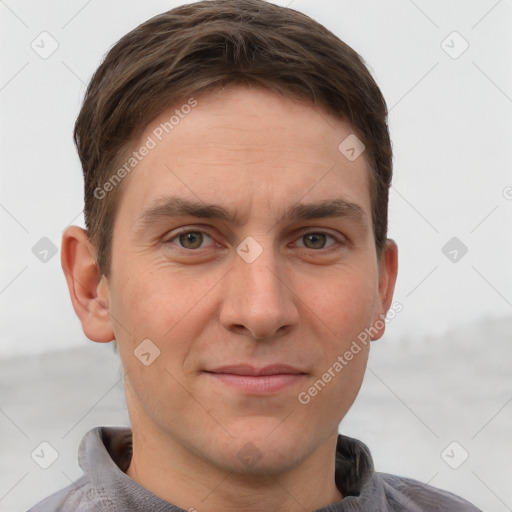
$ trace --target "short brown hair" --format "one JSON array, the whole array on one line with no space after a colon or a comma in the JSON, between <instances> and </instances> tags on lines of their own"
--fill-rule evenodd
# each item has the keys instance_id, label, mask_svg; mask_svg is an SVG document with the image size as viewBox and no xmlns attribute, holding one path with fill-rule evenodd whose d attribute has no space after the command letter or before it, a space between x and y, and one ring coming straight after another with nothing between
<instances>
[{"instance_id":1,"label":"short brown hair","mask_svg":"<svg viewBox=\"0 0 512 512\"><path fill-rule=\"evenodd\" d=\"M258 85L290 97L307 100L339 118L348 120L365 145L365 155L370 171L370 189L376 250L379 258L387 236L388 196L392 173L392 152L387 123L387 108L383 96L360 56L325 27L304 14L289 8L280 7L262 0L206 0L181 6L150 19L124 36L112 47L91 79L74 130L74 138L83 169L85 185L85 221L89 237L95 248L100 274L110 275L111 242L117 208L124 181L99 200L97 192L122 162L131 144L140 137L147 125L162 112L194 94L211 91L234 84Z\"/></svg>"}]
</instances>

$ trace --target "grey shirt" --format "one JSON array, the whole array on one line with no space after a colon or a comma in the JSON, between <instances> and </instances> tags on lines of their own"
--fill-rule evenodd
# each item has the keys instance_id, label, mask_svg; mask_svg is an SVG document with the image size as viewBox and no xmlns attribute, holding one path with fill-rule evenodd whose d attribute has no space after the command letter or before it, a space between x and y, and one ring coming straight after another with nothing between
<instances>
[{"instance_id":1,"label":"grey shirt","mask_svg":"<svg viewBox=\"0 0 512 512\"><path fill-rule=\"evenodd\" d=\"M29 512L187 512L151 493L125 474L129 466L132 453L132 437L130 428L98 427L88 432L80 443L78 458L84 474L80 479L31 508ZM375 471L369 449L361 441L339 434L337 443L335 481L344 498L340 501L322 508L316 512L453 512L482 512L471 504L449 492L426 485L418 481Z\"/></svg>"}]
</instances>

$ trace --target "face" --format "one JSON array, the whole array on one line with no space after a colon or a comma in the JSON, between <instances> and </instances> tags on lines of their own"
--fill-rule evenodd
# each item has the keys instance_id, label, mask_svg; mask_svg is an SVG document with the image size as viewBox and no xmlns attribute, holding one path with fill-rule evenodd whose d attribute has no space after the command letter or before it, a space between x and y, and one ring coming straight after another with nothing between
<instances>
[{"instance_id":1,"label":"face","mask_svg":"<svg viewBox=\"0 0 512 512\"><path fill-rule=\"evenodd\" d=\"M258 471L283 471L294 466L332 436L357 395L366 366L369 344L361 344L349 360L344 356L361 333L384 314L389 306L394 281L390 267L377 261L373 235L368 169L364 154L351 162L337 147L353 132L351 126L306 103L286 99L268 91L238 87L194 98L198 103L167 133L154 132L173 115L174 107L152 122L134 148L140 147L150 137L157 142L126 179L113 232L111 276L105 281L112 324L126 376L125 385L133 428L154 432L202 460L228 470L240 470L252 458Z\"/></svg>"}]
</instances>

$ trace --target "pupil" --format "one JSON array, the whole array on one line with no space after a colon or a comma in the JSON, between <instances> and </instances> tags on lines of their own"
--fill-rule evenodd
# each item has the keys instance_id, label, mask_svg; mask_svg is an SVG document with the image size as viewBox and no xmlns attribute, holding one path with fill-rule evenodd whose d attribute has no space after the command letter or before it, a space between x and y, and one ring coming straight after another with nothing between
<instances>
[{"instance_id":1,"label":"pupil","mask_svg":"<svg viewBox=\"0 0 512 512\"><path fill-rule=\"evenodd\" d=\"M190 232L192 233L188 233L181 235L180 236L180 242L184 247L189 248L196 248L200 246L202 241L202 236L200 233L194 232Z\"/></svg>"},{"instance_id":2,"label":"pupil","mask_svg":"<svg viewBox=\"0 0 512 512\"><path fill-rule=\"evenodd\" d=\"M312 242L313 246L313 248L318 248L318 247L322 248L325 244L325 235L320 233L316 234L310 234L306 235L306 239L307 241L306 245L307 247L309 242Z\"/></svg>"}]
</instances>

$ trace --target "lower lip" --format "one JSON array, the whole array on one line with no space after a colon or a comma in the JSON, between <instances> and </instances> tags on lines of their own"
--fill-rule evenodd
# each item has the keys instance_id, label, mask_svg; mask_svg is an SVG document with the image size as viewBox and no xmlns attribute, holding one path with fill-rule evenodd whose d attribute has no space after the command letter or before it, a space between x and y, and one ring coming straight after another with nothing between
<instances>
[{"instance_id":1,"label":"lower lip","mask_svg":"<svg viewBox=\"0 0 512 512\"><path fill-rule=\"evenodd\" d=\"M241 375L224 373L206 373L226 385L248 393L265 394L276 392L296 384L302 380L305 374L280 374L260 376Z\"/></svg>"}]
</instances>

